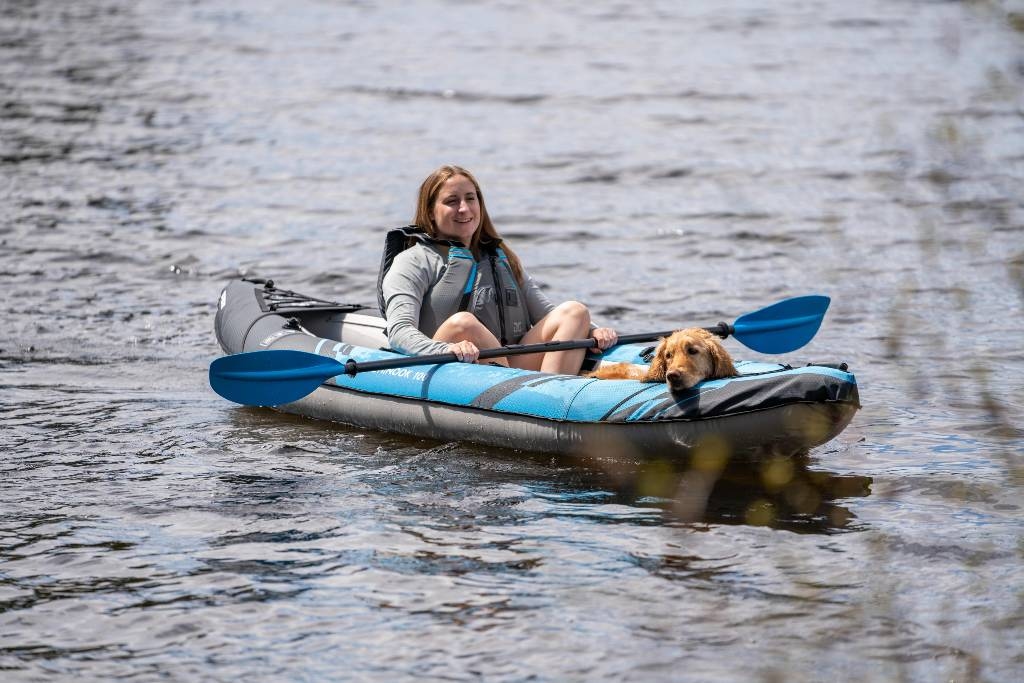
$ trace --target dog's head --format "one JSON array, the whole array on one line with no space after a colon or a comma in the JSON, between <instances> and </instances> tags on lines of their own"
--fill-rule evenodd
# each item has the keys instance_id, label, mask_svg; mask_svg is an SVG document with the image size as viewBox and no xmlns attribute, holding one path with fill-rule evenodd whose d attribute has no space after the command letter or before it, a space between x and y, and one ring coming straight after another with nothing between
<instances>
[{"instance_id":1,"label":"dog's head","mask_svg":"<svg viewBox=\"0 0 1024 683\"><path fill-rule=\"evenodd\" d=\"M715 379L733 376L737 374L731 357L717 337L701 328L689 328L677 331L659 342L648 376L650 380L665 381L671 391L682 391L690 388L706 379Z\"/></svg>"}]
</instances>

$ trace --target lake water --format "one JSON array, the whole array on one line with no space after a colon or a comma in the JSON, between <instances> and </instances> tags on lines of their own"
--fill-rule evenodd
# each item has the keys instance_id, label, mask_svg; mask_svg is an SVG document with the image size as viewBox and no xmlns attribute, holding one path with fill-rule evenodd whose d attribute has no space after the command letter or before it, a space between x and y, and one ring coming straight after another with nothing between
<instances>
[{"instance_id":1,"label":"lake water","mask_svg":"<svg viewBox=\"0 0 1024 683\"><path fill-rule=\"evenodd\" d=\"M0 274L4 317L0 351L0 678L15 681L91 680L884 681L1016 681L1024 677L1022 390L1024 386L1024 5L1014 1L727 2L385 3L378 0L4 0L0 5ZM777 461L731 469L696 494L687 473L663 464L630 468L396 437L234 406L208 389L206 366L220 354L212 330L217 295L227 280L248 273L327 299L371 304L384 228L408 223L419 181L445 161L476 172L497 225L553 298L585 300L603 322L627 333L730 319L789 295L828 293L833 307L813 342L784 361L847 361L859 379L863 408L845 432L800 463ZM734 356L760 358L731 341Z\"/></svg>"}]
</instances>

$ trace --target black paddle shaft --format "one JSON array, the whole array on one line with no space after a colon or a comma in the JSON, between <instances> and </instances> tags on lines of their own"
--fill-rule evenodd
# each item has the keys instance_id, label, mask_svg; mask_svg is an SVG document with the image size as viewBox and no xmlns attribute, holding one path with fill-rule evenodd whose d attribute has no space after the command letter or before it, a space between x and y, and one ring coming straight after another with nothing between
<instances>
[{"instance_id":1,"label":"black paddle shaft","mask_svg":"<svg viewBox=\"0 0 1024 683\"><path fill-rule=\"evenodd\" d=\"M496 348L481 350L479 356L481 360L508 356L592 348L597 345L597 341L592 338L578 340L556 341L533 344L512 344ZM345 362L345 374L353 376L361 372L392 369L417 365L427 365L459 362L458 356L453 353L409 357L405 359L388 359L376 361L364 361L360 362L350 359ZM670 335L675 331L654 332L619 336L617 344L623 344L655 340ZM733 333L732 325L722 322L716 326L703 329L724 338Z\"/></svg>"},{"instance_id":2,"label":"black paddle shaft","mask_svg":"<svg viewBox=\"0 0 1024 683\"><path fill-rule=\"evenodd\" d=\"M345 374L353 376L358 373L379 370L383 370L416 365L429 365L459 362L458 356L452 352L432 355L416 356L400 359L387 359L375 361L357 361L350 359L345 362ZM516 344L481 350L479 356L479 360L515 355L520 355L587 348L594 346L597 342L592 339L580 340L558 341L528 345Z\"/></svg>"},{"instance_id":3,"label":"black paddle shaft","mask_svg":"<svg viewBox=\"0 0 1024 683\"><path fill-rule=\"evenodd\" d=\"M618 337L618 344L624 344L648 341L653 341L663 337L667 337L678 330L671 330L662 332L648 333L640 333L628 335L622 335ZM720 322L716 326L702 328L706 331L724 339L727 338L734 333L734 329L731 324L724 322Z\"/></svg>"}]
</instances>

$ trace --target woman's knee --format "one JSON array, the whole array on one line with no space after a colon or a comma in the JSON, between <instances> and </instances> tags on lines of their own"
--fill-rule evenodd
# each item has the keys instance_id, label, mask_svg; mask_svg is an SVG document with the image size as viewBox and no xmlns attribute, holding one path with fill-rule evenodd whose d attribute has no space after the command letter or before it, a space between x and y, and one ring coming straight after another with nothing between
<instances>
[{"instance_id":1,"label":"woman's knee","mask_svg":"<svg viewBox=\"0 0 1024 683\"><path fill-rule=\"evenodd\" d=\"M555 308L555 312L562 318L566 320L571 320L585 326L589 326L591 319L589 309L583 303L576 301L565 301Z\"/></svg>"},{"instance_id":2,"label":"woman's knee","mask_svg":"<svg viewBox=\"0 0 1024 683\"><path fill-rule=\"evenodd\" d=\"M459 330L466 331L480 327L482 324L478 318L473 314L466 311L462 311L454 314L446 320L444 324Z\"/></svg>"},{"instance_id":3,"label":"woman's knee","mask_svg":"<svg viewBox=\"0 0 1024 683\"><path fill-rule=\"evenodd\" d=\"M483 325L480 321L480 319L468 311L462 310L446 320L441 326L454 332L471 332L478 329Z\"/></svg>"},{"instance_id":4,"label":"woman's knee","mask_svg":"<svg viewBox=\"0 0 1024 683\"><path fill-rule=\"evenodd\" d=\"M438 334L447 339L471 339L479 335L480 331L486 329L478 318L471 313L464 311L455 314L445 320L438 330Z\"/></svg>"}]
</instances>

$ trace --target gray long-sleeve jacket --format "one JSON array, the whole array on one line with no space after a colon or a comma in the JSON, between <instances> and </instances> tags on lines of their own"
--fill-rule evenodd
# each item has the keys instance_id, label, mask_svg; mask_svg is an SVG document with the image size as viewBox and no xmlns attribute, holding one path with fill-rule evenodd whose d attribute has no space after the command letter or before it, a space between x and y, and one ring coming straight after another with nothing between
<instances>
[{"instance_id":1,"label":"gray long-sleeve jacket","mask_svg":"<svg viewBox=\"0 0 1024 683\"><path fill-rule=\"evenodd\" d=\"M396 255L382 283L389 343L397 351L412 355L447 353L448 343L430 339L445 320L458 311L466 276L448 277L455 269L446 267L448 262L442 245L416 244ZM513 303L514 307L505 309L507 343L517 343L529 328L555 308L528 274L524 273L522 287L516 282L503 262L499 271L502 281L495 287L494 274L487 256L476 263L472 296L467 310L477 316L497 338L501 339L496 290L503 290L504 301Z\"/></svg>"}]
</instances>

